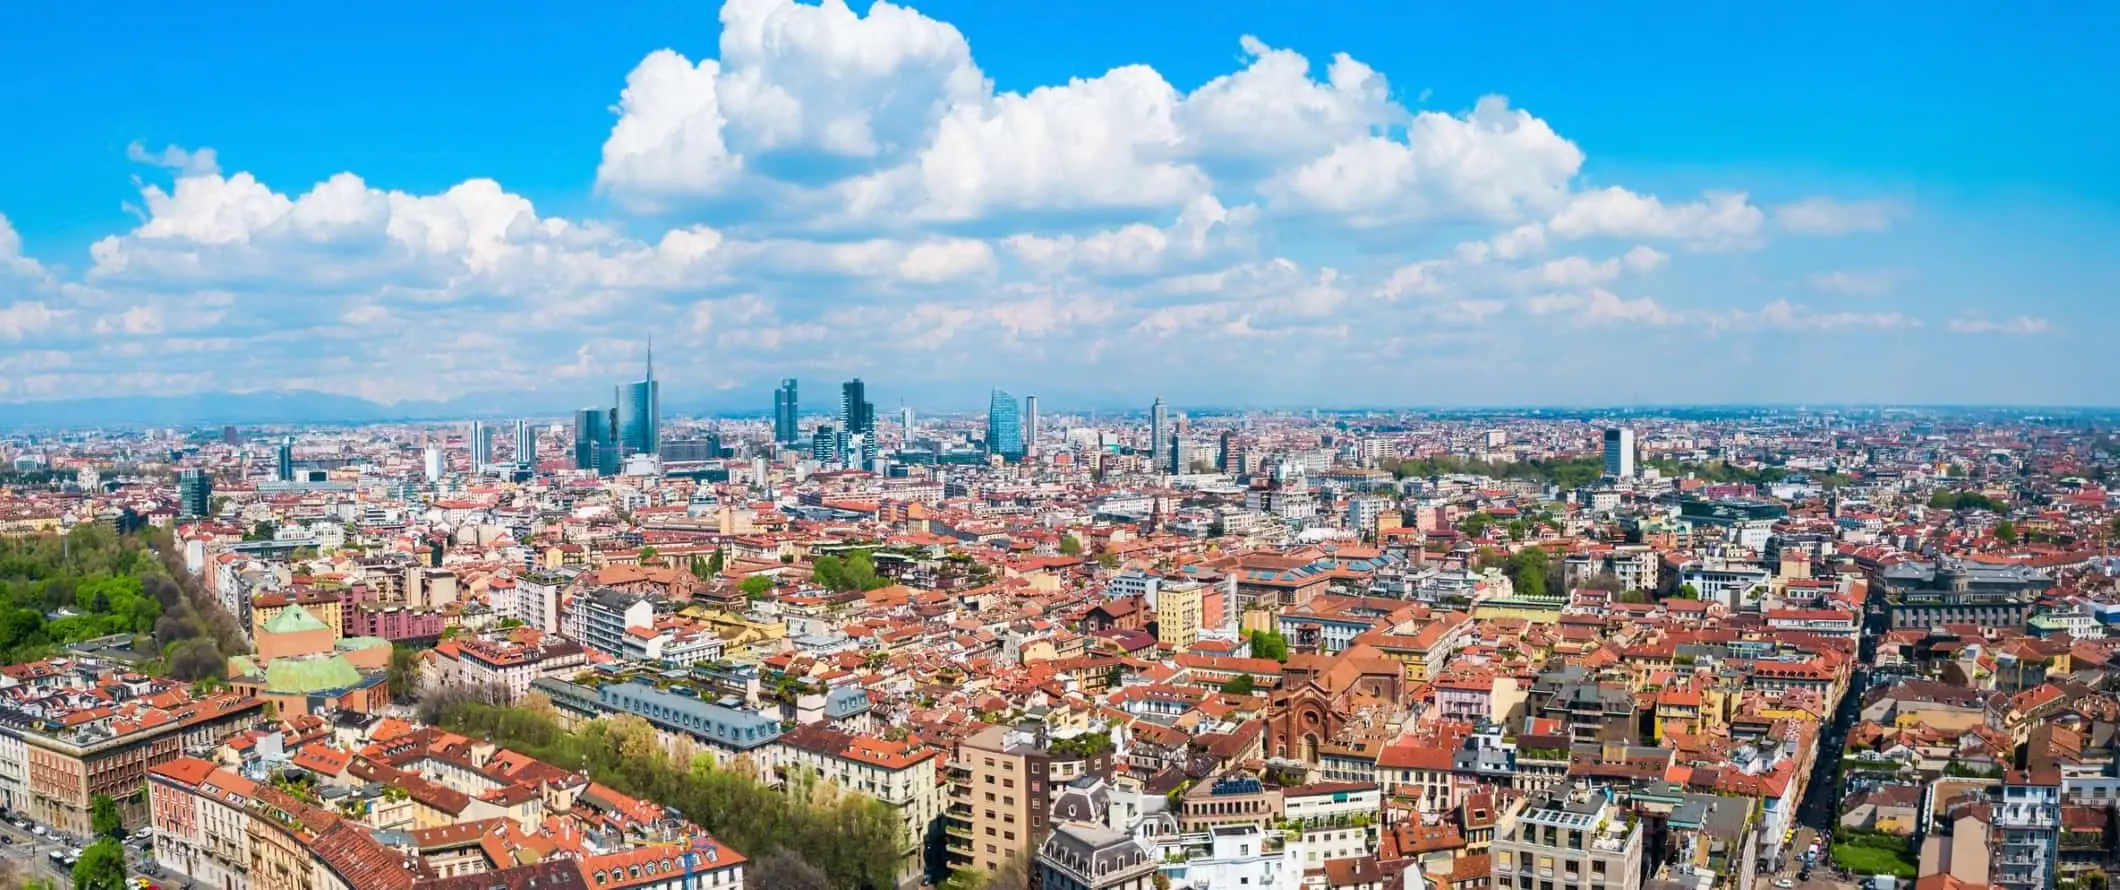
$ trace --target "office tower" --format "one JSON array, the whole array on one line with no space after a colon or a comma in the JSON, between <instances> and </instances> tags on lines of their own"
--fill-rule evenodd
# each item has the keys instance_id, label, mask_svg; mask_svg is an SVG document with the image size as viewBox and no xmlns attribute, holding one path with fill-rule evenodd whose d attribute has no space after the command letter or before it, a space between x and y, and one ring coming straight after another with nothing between
<instances>
[{"instance_id":1,"label":"office tower","mask_svg":"<svg viewBox=\"0 0 2120 890\"><path fill-rule=\"evenodd\" d=\"M865 384L858 377L842 385L842 429L850 441L859 438L861 452L858 460L851 454L846 457L849 463L858 463L864 467L876 456L874 405L866 399Z\"/></svg>"},{"instance_id":2,"label":"office tower","mask_svg":"<svg viewBox=\"0 0 2120 890\"><path fill-rule=\"evenodd\" d=\"M903 443L908 447L912 442L915 434L914 419L914 412L910 407L902 406L900 412L900 419Z\"/></svg>"},{"instance_id":3,"label":"office tower","mask_svg":"<svg viewBox=\"0 0 2120 890\"><path fill-rule=\"evenodd\" d=\"M534 467L536 460L536 439L533 427L526 420L517 420L515 424L514 441L515 449L515 461L519 466Z\"/></svg>"},{"instance_id":4,"label":"office tower","mask_svg":"<svg viewBox=\"0 0 2120 890\"><path fill-rule=\"evenodd\" d=\"M1169 461L1169 440L1170 436L1168 412L1162 397L1158 396L1151 407L1150 433L1151 464L1159 469L1165 467Z\"/></svg>"},{"instance_id":5,"label":"office tower","mask_svg":"<svg viewBox=\"0 0 2120 890\"><path fill-rule=\"evenodd\" d=\"M241 444L241 437L236 427L232 425L228 425L223 428L222 436L224 444L230 446L235 446Z\"/></svg>"},{"instance_id":6,"label":"office tower","mask_svg":"<svg viewBox=\"0 0 2120 890\"><path fill-rule=\"evenodd\" d=\"M278 445L276 451L276 479L283 482L293 482L293 437L285 437Z\"/></svg>"},{"instance_id":7,"label":"office tower","mask_svg":"<svg viewBox=\"0 0 2120 890\"><path fill-rule=\"evenodd\" d=\"M618 472L621 458L614 432L614 412L607 409L588 408L577 411L575 423L574 461L576 469L594 471L600 475L614 475Z\"/></svg>"},{"instance_id":8,"label":"office tower","mask_svg":"<svg viewBox=\"0 0 2120 890\"><path fill-rule=\"evenodd\" d=\"M439 481L443 473L444 466L442 449L438 446L430 444L424 448L423 459L424 478L430 483Z\"/></svg>"},{"instance_id":9,"label":"office tower","mask_svg":"<svg viewBox=\"0 0 2120 890\"><path fill-rule=\"evenodd\" d=\"M1633 478L1637 473L1634 431L1624 428L1609 428L1604 431L1603 448L1603 468L1606 476L1621 479Z\"/></svg>"},{"instance_id":10,"label":"office tower","mask_svg":"<svg viewBox=\"0 0 2120 890\"><path fill-rule=\"evenodd\" d=\"M819 463L832 464L838 462L840 450L840 435L833 425L825 424L819 426L813 433L811 445L811 457Z\"/></svg>"},{"instance_id":11,"label":"office tower","mask_svg":"<svg viewBox=\"0 0 2120 890\"><path fill-rule=\"evenodd\" d=\"M659 443L659 387L653 376L651 340L648 349L645 375L642 381L618 386L616 393L616 415L614 431L621 456L640 453L655 454Z\"/></svg>"},{"instance_id":12,"label":"office tower","mask_svg":"<svg viewBox=\"0 0 2120 890\"><path fill-rule=\"evenodd\" d=\"M798 398L797 381L793 378L784 378L774 393L774 442L781 444L794 444L799 441L798 426Z\"/></svg>"},{"instance_id":13,"label":"office tower","mask_svg":"<svg viewBox=\"0 0 2120 890\"><path fill-rule=\"evenodd\" d=\"M474 421L471 426L469 436L470 461L473 472L492 462L493 430L482 421Z\"/></svg>"},{"instance_id":14,"label":"office tower","mask_svg":"<svg viewBox=\"0 0 2120 890\"><path fill-rule=\"evenodd\" d=\"M1226 430L1220 435L1217 459L1217 466L1221 472L1234 475L1241 473L1242 454L1234 431Z\"/></svg>"},{"instance_id":15,"label":"office tower","mask_svg":"<svg viewBox=\"0 0 2120 890\"><path fill-rule=\"evenodd\" d=\"M181 515L188 518L201 518L209 515L212 493L212 477L208 470L201 468L187 468L180 472L178 482L179 506Z\"/></svg>"},{"instance_id":16,"label":"office tower","mask_svg":"<svg viewBox=\"0 0 2120 890\"><path fill-rule=\"evenodd\" d=\"M1023 454L1022 428L1018 405L1013 396L1003 390L996 388L991 391L986 438L988 452L1008 460L1020 459Z\"/></svg>"},{"instance_id":17,"label":"office tower","mask_svg":"<svg viewBox=\"0 0 2120 890\"><path fill-rule=\"evenodd\" d=\"M1038 399L1036 395L1025 396L1023 414L1022 451L1025 456L1032 456L1036 454L1039 422Z\"/></svg>"}]
</instances>

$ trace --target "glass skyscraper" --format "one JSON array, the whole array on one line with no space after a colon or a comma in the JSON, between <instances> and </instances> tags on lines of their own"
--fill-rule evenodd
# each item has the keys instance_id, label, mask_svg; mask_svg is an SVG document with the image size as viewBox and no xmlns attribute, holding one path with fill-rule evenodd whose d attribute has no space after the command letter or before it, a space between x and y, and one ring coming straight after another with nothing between
<instances>
[{"instance_id":1,"label":"glass skyscraper","mask_svg":"<svg viewBox=\"0 0 2120 890\"><path fill-rule=\"evenodd\" d=\"M1008 460L1020 460L1024 452L1021 420L1019 406L1013 396L1003 390L996 388L991 392L986 437L988 453L998 455Z\"/></svg>"},{"instance_id":2,"label":"glass skyscraper","mask_svg":"<svg viewBox=\"0 0 2120 890\"><path fill-rule=\"evenodd\" d=\"M615 475L620 469L621 457L614 433L613 412L608 409L589 408L577 411L575 423L574 462L576 469L594 471L601 475Z\"/></svg>"},{"instance_id":3,"label":"glass skyscraper","mask_svg":"<svg viewBox=\"0 0 2120 890\"><path fill-rule=\"evenodd\" d=\"M287 482L293 481L293 437L281 439L276 450L276 470L275 477L278 481Z\"/></svg>"},{"instance_id":4,"label":"glass skyscraper","mask_svg":"<svg viewBox=\"0 0 2120 890\"><path fill-rule=\"evenodd\" d=\"M515 463L525 467L534 467L536 462L536 436L533 426L527 421L519 420L515 422Z\"/></svg>"},{"instance_id":5,"label":"glass skyscraper","mask_svg":"<svg viewBox=\"0 0 2120 890\"><path fill-rule=\"evenodd\" d=\"M874 405L866 399L865 385L859 377L842 384L842 416L843 428L848 437L860 436L860 463L865 467L876 455ZM851 463L855 458L848 454L845 458Z\"/></svg>"},{"instance_id":6,"label":"glass skyscraper","mask_svg":"<svg viewBox=\"0 0 2120 890\"><path fill-rule=\"evenodd\" d=\"M205 517L209 513L212 494L212 479L210 471L202 468L188 468L180 471L178 483L180 513L187 518Z\"/></svg>"},{"instance_id":7,"label":"glass skyscraper","mask_svg":"<svg viewBox=\"0 0 2120 890\"><path fill-rule=\"evenodd\" d=\"M785 378L774 392L774 441L781 444L793 444L798 442L798 390L796 378Z\"/></svg>"},{"instance_id":8,"label":"glass skyscraper","mask_svg":"<svg viewBox=\"0 0 2120 890\"><path fill-rule=\"evenodd\" d=\"M640 453L655 454L659 443L659 389L652 373L652 344L649 348L645 377L641 382L621 385L617 390L615 431L621 456Z\"/></svg>"}]
</instances>

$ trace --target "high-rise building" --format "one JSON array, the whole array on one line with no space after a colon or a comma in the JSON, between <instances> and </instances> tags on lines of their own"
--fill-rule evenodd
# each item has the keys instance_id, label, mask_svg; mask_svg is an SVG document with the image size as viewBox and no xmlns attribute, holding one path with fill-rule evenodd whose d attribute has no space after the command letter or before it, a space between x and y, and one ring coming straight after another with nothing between
<instances>
[{"instance_id":1,"label":"high-rise building","mask_svg":"<svg viewBox=\"0 0 2120 890\"><path fill-rule=\"evenodd\" d=\"M1170 435L1168 411L1162 398L1158 396L1151 407L1150 430L1150 448L1152 465L1159 469L1166 469L1170 461Z\"/></svg>"},{"instance_id":2,"label":"high-rise building","mask_svg":"<svg viewBox=\"0 0 2120 890\"><path fill-rule=\"evenodd\" d=\"M651 341L648 348L645 374L642 381L617 387L614 431L621 457L633 454L656 454L659 443L659 386L653 376Z\"/></svg>"},{"instance_id":3,"label":"high-rise building","mask_svg":"<svg viewBox=\"0 0 2120 890\"><path fill-rule=\"evenodd\" d=\"M1039 425L1039 408L1038 397L1034 394L1026 396L1024 400L1022 444L1024 456L1032 456L1036 454Z\"/></svg>"},{"instance_id":4,"label":"high-rise building","mask_svg":"<svg viewBox=\"0 0 2120 890\"><path fill-rule=\"evenodd\" d=\"M816 428L812 436L811 449L812 458L820 463L829 464L837 463L840 458L840 433L832 424L823 424Z\"/></svg>"},{"instance_id":5,"label":"high-rise building","mask_svg":"<svg viewBox=\"0 0 2120 890\"><path fill-rule=\"evenodd\" d=\"M536 435L533 427L527 420L517 420L515 424L514 437L515 461L519 466L534 467L536 463Z\"/></svg>"},{"instance_id":6,"label":"high-rise building","mask_svg":"<svg viewBox=\"0 0 2120 890\"><path fill-rule=\"evenodd\" d=\"M1018 405L1013 396L1003 390L996 388L991 391L986 438L987 451L991 454L1000 456L1006 460L1017 460L1023 456L1023 431Z\"/></svg>"},{"instance_id":7,"label":"high-rise building","mask_svg":"<svg viewBox=\"0 0 2120 890\"><path fill-rule=\"evenodd\" d=\"M281 440L276 449L276 472L275 477L278 481L289 482L294 480L293 465L293 437L286 437Z\"/></svg>"},{"instance_id":8,"label":"high-rise building","mask_svg":"<svg viewBox=\"0 0 2120 890\"><path fill-rule=\"evenodd\" d=\"M482 421L474 421L471 426L469 438L470 462L473 471L492 463L493 430Z\"/></svg>"},{"instance_id":9,"label":"high-rise building","mask_svg":"<svg viewBox=\"0 0 2120 890\"><path fill-rule=\"evenodd\" d=\"M902 406L900 410L900 421L903 443L909 447L915 435L914 412L910 407Z\"/></svg>"},{"instance_id":10,"label":"high-rise building","mask_svg":"<svg viewBox=\"0 0 2120 890\"><path fill-rule=\"evenodd\" d=\"M774 392L774 442L781 444L796 444L799 440L798 423L798 393L797 380L793 378L784 378Z\"/></svg>"},{"instance_id":11,"label":"high-rise building","mask_svg":"<svg viewBox=\"0 0 2120 890\"><path fill-rule=\"evenodd\" d=\"M241 437L237 427L230 425L225 425L222 433L223 443L229 446L236 446L241 444Z\"/></svg>"},{"instance_id":12,"label":"high-rise building","mask_svg":"<svg viewBox=\"0 0 2120 890\"><path fill-rule=\"evenodd\" d=\"M574 466L580 470L592 470L601 475L615 475L619 470L621 459L614 431L613 412L607 409L587 408L576 412L574 446Z\"/></svg>"},{"instance_id":13,"label":"high-rise building","mask_svg":"<svg viewBox=\"0 0 2120 890\"><path fill-rule=\"evenodd\" d=\"M1635 432L1625 428L1607 428L1603 434L1603 469L1606 476L1618 479L1631 479L1637 474Z\"/></svg>"},{"instance_id":14,"label":"high-rise building","mask_svg":"<svg viewBox=\"0 0 2120 890\"><path fill-rule=\"evenodd\" d=\"M859 464L865 467L876 455L874 405L866 399L865 385L860 378L855 378L842 385L842 428L850 441L858 437L860 444ZM851 454L846 456L849 463L856 463L857 459Z\"/></svg>"},{"instance_id":15,"label":"high-rise building","mask_svg":"<svg viewBox=\"0 0 2120 890\"><path fill-rule=\"evenodd\" d=\"M202 468L186 468L180 472L178 482L179 506L181 514L188 518L201 518L209 515L212 493L212 477L210 471Z\"/></svg>"}]
</instances>

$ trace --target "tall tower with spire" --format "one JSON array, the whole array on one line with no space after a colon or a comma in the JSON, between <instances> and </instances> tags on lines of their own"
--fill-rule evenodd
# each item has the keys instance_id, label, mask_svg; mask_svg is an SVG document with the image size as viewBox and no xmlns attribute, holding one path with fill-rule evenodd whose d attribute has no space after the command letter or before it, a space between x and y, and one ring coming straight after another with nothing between
<instances>
[{"instance_id":1,"label":"tall tower with spire","mask_svg":"<svg viewBox=\"0 0 2120 890\"><path fill-rule=\"evenodd\" d=\"M660 412L659 407L659 385L653 376L652 336L647 343L645 375L640 382L621 385L616 394L617 436L621 455L658 453L659 445Z\"/></svg>"}]
</instances>

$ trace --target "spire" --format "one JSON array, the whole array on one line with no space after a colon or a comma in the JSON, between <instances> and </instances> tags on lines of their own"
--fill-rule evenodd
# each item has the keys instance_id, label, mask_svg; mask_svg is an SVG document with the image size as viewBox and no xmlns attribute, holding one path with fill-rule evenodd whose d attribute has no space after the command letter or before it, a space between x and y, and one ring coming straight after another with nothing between
<instances>
[{"instance_id":1,"label":"spire","mask_svg":"<svg viewBox=\"0 0 2120 890\"><path fill-rule=\"evenodd\" d=\"M645 382L652 382L654 379L653 375L652 342L652 333L647 337L646 371Z\"/></svg>"}]
</instances>

